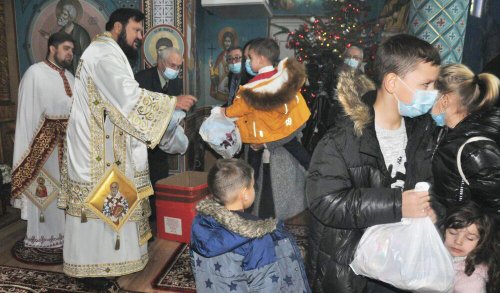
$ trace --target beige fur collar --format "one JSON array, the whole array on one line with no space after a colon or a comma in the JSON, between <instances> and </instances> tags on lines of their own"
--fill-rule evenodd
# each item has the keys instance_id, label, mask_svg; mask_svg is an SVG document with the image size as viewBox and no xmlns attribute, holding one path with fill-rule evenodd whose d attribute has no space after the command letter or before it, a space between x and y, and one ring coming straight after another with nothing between
<instances>
[{"instance_id":1,"label":"beige fur collar","mask_svg":"<svg viewBox=\"0 0 500 293\"><path fill-rule=\"evenodd\" d=\"M367 124L371 122L373 118L369 107L362 100L362 96L367 92L375 89L375 85L365 74L357 73L351 70L345 70L340 73L337 86L338 99L343 107L346 114L354 123L354 129L356 136L361 136L363 131Z\"/></svg>"},{"instance_id":2,"label":"beige fur collar","mask_svg":"<svg viewBox=\"0 0 500 293\"><path fill-rule=\"evenodd\" d=\"M212 217L219 223L227 229L244 237L253 238L259 238L276 230L277 223L277 219L270 219L253 221L244 219L237 214L228 210L222 205L212 199L207 199L199 202L196 208L198 213Z\"/></svg>"},{"instance_id":3,"label":"beige fur collar","mask_svg":"<svg viewBox=\"0 0 500 293\"><path fill-rule=\"evenodd\" d=\"M270 77L265 79L261 79L247 84L241 87L238 93L238 96L242 97L250 106L258 110L268 111L282 106L283 104L288 103L296 98L297 93L303 85L306 78L305 66L292 58L287 58L282 60L277 67L277 73Z\"/></svg>"}]
</instances>

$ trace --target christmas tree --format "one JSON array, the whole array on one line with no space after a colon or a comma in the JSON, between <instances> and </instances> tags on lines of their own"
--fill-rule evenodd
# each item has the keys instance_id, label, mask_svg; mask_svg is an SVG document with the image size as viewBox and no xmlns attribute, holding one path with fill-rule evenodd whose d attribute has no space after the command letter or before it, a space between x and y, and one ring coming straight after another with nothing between
<instances>
[{"instance_id":1,"label":"christmas tree","mask_svg":"<svg viewBox=\"0 0 500 293\"><path fill-rule=\"evenodd\" d=\"M369 13L369 6L366 1L360 0L324 0L324 9L329 12L323 17L318 17L312 16L298 29L289 33L288 40L288 47L294 49L296 58L301 62L309 60L318 56L326 56L331 55L339 58L346 48L355 45L364 48L370 47L372 34L366 32L371 30L367 23L362 23Z\"/></svg>"},{"instance_id":2,"label":"christmas tree","mask_svg":"<svg viewBox=\"0 0 500 293\"><path fill-rule=\"evenodd\" d=\"M323 0L324 10L328 12L323 16L318 17L312 16L304 21L306 22L296 30L288 33L288 47L294 49L297 60L306 63L308 75L308 81L301 91L311 110L312 115L306 126L302 142L308 151L312 152L318 141L329 127L329 120L334 84L334 72L332 64L338 65L340 57L346 49L354 45L364 49L369 57L368 61L373 60L374 50L374 34L369 23L365 21L367 19L370 8L366 1L360 0Z\"/></svg>"}]
</instances>

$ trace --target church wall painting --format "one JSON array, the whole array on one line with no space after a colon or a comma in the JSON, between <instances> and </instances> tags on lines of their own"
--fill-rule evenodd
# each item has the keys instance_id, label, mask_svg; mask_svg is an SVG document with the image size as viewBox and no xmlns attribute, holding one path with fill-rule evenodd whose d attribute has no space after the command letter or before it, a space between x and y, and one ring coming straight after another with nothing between
<instances>
[{"instance_id":1,"label":"church wall painting","mask_svg":"<svg viewBox=\"0 0 500 293\"><path fill-rule=\"evenodd\" d=\"M142 48L145 61L147 67L155 66L157 62L157 57L159 52L167 48L172 47L176 48L180 51L182 56L185 56L185 49L184 40L180 32L174 27L169 25L162 24L154 27L148 31L145 35Z\"/></svg>"},{"instance_id":2,"label":"church wall painting","mask_svg":"<svg viewBox=\"0 0 500 293\"><path fill-rule=\"evenodd\" d=\"M19 65L20 72L21 76L31 64L44 60L46 54L48 37L53 33L65 30L75 38L76 43L75 56L73 64L77 64L80 55L95 35L104 31L105 24L111 12L120 7L141 8L142 4L141 0L39 0L37 1L22 0L15 1L16 25Z\"/></svg>"},{"instance_id":3,"label":"church wall painting","mask_svg":"<svg viewBox=\"0 0 500 293\"><path fill-rule=\"evenodd\" d=\"M216 62L220 55L224 55L224 36L228 37L227 40L231 39L231 44L235 44L242 46L251 39L259 37L267 37L268 33L268 18L248 18L244 19L228 18L221 17L210 13L202 7L198 1L196 13L196 24L197 28L196 43L201 44L196 47L198 57L197 61L199 68L199 87L198 91L200 100L196 105L200 107L207 105L223 104L223 101L215 99L211 94L211 89L212 81L210 77L210 63L213 70ZM220 70L222 71L227 70L227 68ZM225 32L235 32L232 34Z\"/></svg>"}]
</instances>

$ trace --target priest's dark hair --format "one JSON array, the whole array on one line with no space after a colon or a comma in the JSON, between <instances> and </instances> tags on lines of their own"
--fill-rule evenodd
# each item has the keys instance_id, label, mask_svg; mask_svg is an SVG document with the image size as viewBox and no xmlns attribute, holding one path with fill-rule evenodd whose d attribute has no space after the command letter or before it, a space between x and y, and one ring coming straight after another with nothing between
<instances>
[{"instance_id":1,"label":"priest's dark hair","mask_svg":"<svg viewBox=\"0 0 500 293\"><path fill-rule=\"evenodd\" d=\"M123 26L124 28L128 23L130 19L132 19L137 22L143 21L145 17L142 12L136 9L128 8L120 8L111 13L111 14L107 23L105 27L106 31L111 31L111 30L116 22L120 22Z\"/></svg>"},{"instance_id":2,"label":"priest's dark hair","mask_svg":"<svg viewBox=\"0 0 500 293\"><path fill-rule=\"evenodd\" d=\"M48 41L47 52L46 57L48 57L50 53L50 46L54 46L56 48L61 44L68 41L73 43L74 44L75 42L71 35L68 34L64 32L56 32L49 37Z\"/></svg>"}]
</instances>

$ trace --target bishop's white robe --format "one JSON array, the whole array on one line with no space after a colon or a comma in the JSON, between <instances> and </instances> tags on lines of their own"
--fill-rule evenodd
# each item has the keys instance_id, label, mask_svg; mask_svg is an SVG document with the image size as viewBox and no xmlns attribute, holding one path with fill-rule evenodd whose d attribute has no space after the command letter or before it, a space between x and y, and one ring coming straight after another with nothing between
<instances>
[{"instance_id":1,"label":"bishop's white robe","mask_svg":"<svg viewBox=\"0 0 500 293\"><path fill-rule=\"evenodd\" d=\"M29 199L28 192L37 188L32 186L42 174L42 170L54 180L55 185L45 181L45 186L55 193L59 193L60 185L60 170L62 155L62 149L68 119L73 98L68 95L63 79L58 72L44 62L40 62L31 66L24 75L21 81L19 90L13 164L12 185L12 196L19 199L14 201L16 207L21 208L22 219L27 220L27 232L24 242L26 246L49 248L62 246L64 238L64 211L57 208L57 200L53 200L43 211ZM74 76L66 69L65 76L71 88L74 82ZM45 222L40 222L43 217ZM31 191L31 196L35 195Z\"/></svg>"},{"instance_id":2,"label":"bishop's white robe","mask_svg":"<svg viewBox=\"0 0 500 293\"><path fill-rule=\"evenodd\" d=\"M121 49L108 32L96 37L83 54L75 73L74 101L68 125L67 136L67 177L64 188L66 197L60 197L59 206L67 209L64 252L64 272L68 275L78 277L118 276L132 273L143 269L148 261L147 242L151 235L148 219L151 212L147 197L153 193L148 171L147 147L155 147L164 134L176 104L176 98L142 89L135 80L129 62ZM85 207L85 200L113 164L117 166L135 185L141 200L133 214L117 233L91 210ZM115 250L115 245L118 235L120 240L120 248Z\"/></svg>"}]
</instances>

